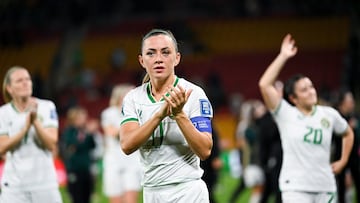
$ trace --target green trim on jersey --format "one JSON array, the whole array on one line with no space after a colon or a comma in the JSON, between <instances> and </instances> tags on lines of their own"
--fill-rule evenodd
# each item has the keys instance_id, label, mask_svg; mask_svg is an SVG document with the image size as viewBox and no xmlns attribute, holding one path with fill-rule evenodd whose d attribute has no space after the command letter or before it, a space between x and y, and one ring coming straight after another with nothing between
<instances>
[{"instance_id":1,"label":"green trim on jersey","mask_svg":"<svg viewBox=\"0 0 360 203\"><path fill-rule=\"evenodd\" d=\"M334 201L336 196L336 192L329 192L327 193L330 197L330 198L328 202L329 203L336 202Z\"/></svg>"},{"instance_id":2,"label":"green trim on jersey","mask_svg":"<svg viewBox=\"0 0 360 203\"><path fill-rule=\"evenodd\" d=\"M28 137L29 137L29 133L28 130L23 138L23 142L26 143L27 143Z\"/></svg>"},{"instance_id":3,"label":"green trim on jersey","mask_svg":"<svg viewBox=\"0 0 360 203\"><path fill-rule=\"evenodd\" d=\"M148 82L146 90L147 92L148 97L152 103L156 103L156 101L151 92L151 84L152 83ZM176 76L173 86L174 87L178 84L179 80L180 79ZM164 101L164 98L161 98L160 101ZM169 96L169 93L167 93L166 96Z\"/></svg>"},{"instance_id":4,"label":"green trim on jersey","mask_svg":"<svg viewBox=\"0 0 360 203\"><path fill-rule=\"evenodd\" d=\"M12 108L13 108L16 113L22 113L19 111L18 110L14 104L12 100L10 103Z\"/></svg>"},{"instance_id":5,"label":"green trim on jersey","mask_svg":"<svg viewBox=\"0 0 360 203\"><path fill-rule=\"evenodd\" d=\"M317 110L317 105L315 105L312 110L311 115L311 116L315 115L315 114Z\"/></svg>"},{"instance_id":6,"label":"green trim on jersey","mask_svg":"<svg viewBox=\"0 0 360 203\"><path fill-rule=\"evenodd\" d=\"M138 121L138 119L136 118L129 118L124 120L119 124L121 125L127 122L132 121Z\"/></svg>"},{"instance_id":7,"label":"green trim on jersey","mask_svg":"<svg viewBox=\"0 0 360 203\"><path fill-rule=\"evenodd\" d=\"M279 112L282 102L282 101L281 99L277 107L274 109L273 114L275 115Z\"/></svg>"},{"instance_id":8,"label":"green trim on jersey","mask_svg":"<svg viewBox=\"0 0 360 203\"><path fill-rule=\"evenodd\" d=\"M156 134L155 136L155 131L151 134L152 140L152 146L158 147L162 145L164 137L164 131L163 122L160 122L159 126L157 127L159 127L159 131L160 143L156 144L155 142L156 138L155 140Z\"/></svg>"},{"instance_id":9,"label":"green trim on jersey","mask_svg":"<svg viewBox=\"0 0 360 203\"><path fill-rule=\"evenodd\" d=\"M159 128L160 126L160 145L162 145L164 137L164 131L163 124L161 121Z\"/></svg>"}]
</instances>

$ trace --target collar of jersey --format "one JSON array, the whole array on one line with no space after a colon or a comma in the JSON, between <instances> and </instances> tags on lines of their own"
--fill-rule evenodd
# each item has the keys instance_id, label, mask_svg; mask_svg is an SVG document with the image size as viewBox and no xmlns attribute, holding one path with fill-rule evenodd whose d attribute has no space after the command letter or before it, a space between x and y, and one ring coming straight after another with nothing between
<instances>
[{"instance_id":1,"label":"collar of jersey","mask_svg":"<svg viewBox=\"0 0 360 203\"><path fill-rule=\"evenodd\" d=\"M15 112L20 114L23 113L28 112L28 109L26 109L22 112L17 109L13 101L10 102L11 107L15 110Z\"/></svg>"},{"instance_id":2,"label":"collar of jersey","mask_svg":"<svg viewBox=\"0 0 360 203\"><path fill-rule=\"evenodd\" d=\"M298 110L300 114L299 117L300 118L304 118L313 116L316 112L317 108L317 105L315 105L314 107L313 105L312 111L308 116L303 113L302 112Z\"/></svg>"},{"instance_id":3,"label":"collar of jersey","mask_svg":"<svg viewBox=\"0 0 360 203\"><path fill-rule=\"evenodd\" d=\"M151 84L152 83L148 82L146 90L147 90L148 97L152 103L156 103L156 101L151 92ZM173 84L173 88L174 87L178 84L179 80L180 79L176 76L175 80ZM161 98L160 101L163 101L164 99L165 98ZM166 96L169 96L169 93L167 93Z\"/></svg>"}]
</instances>

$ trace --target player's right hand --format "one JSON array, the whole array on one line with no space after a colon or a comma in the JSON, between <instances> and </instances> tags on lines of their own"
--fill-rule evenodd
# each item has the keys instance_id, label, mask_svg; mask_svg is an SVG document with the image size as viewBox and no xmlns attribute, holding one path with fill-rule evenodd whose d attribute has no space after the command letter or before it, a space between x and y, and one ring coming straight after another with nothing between
<instances>
[{"instance_id":1,"label":"player's right hand","mask_svg":"<svg viewBox=\"0 0 360 203\"><path fill-rule=\"evenodd\" d=\"M287 34L284 38L282 42L281 49L281 50L280 54L284 55L286 58L290 58L296 55L297 51L297 47L295 45L295 39L292 38L291 34Z\"/></svg>"}]
</instances>

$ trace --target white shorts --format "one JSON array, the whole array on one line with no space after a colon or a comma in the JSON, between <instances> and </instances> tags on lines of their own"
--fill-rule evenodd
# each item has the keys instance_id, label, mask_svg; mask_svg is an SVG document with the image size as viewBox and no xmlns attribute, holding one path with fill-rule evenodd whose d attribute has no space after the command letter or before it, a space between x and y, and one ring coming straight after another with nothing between
<instances>
[{"instance_id":1,"label":"white shorts","mask_svg":"<svg viewBox=\"0 0 360 203\"><path fill-rule=\"evenodd\" d=\"M51 189L47 190L29 191L12 191L10 190L2 191L0 197L0 203L23 203L27 202L46 203L62 203L62 200L61 195L58 189Z\"/></svg>"},{"instance_id":2,"label":"white shorts","mask_svg":"<svg viewBox=\"0 0 360 203\"><path fill-rule=\"evenodd\" d=\"M209 195L207 187L203 180L199 179L199 180L190 181L188 182L170 185L165 186L153 187L144 187L143 192L143 203L171 203L175 202L180 203L209 203Z\"/></svg>"},{"instance_id":3,"label":"white shorts","mask_svg":"<svg viewBox=\"0 0 360 203\"><path fill-rule=\"evenodd\" d=\"M246 187L253 187L259 185L263 185L265 180L265 177L263 171L259 166L255 165L249 165L245 168L244 173L244 180Z\"/></svg>"},{"instance_id":4,"label":"white shorts","mask_svg":"<svg viewBox=\"0 0 360 203\"><path fill-rule=\"evenodd\" d=\"M124 194L125 192L130 191L140 191L141 189L141 179L142 175L141 168L136 168L134 167L130 168L118 167L114 167L110 166L104 167L103 176L103 191L105 195L109 197L120 196Z\"/></svg>"},{"instance_id":5,"label":"white shorts","mask_svg":"<svg viewBox=\"0 0 360 203\"><path fill-rule=\"evenodd\" d=\"M312 192L307 192L289 191L285 191L280 195L282 195L282 199L283 203L299 203L297 202L306 203L336 203L337 201L337 196L336 192L317 192L319 193Z\"/></svg>"}]
</instances>

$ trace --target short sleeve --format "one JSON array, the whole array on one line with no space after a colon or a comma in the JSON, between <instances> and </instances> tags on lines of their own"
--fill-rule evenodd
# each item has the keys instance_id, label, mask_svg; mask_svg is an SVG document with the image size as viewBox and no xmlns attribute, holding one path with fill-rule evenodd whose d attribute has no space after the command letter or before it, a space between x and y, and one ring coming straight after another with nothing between
<instances>
[{"instance_id":1,"label":"short sleeve","mask_svg":"<svg viewBox=\"0 0 360 203\"><path fill-rule=\"evenodd\" d=\"M44 107L44 110L40 112L43 113L44 120L43 123L44 127L51 127L58 128L59 124L58 117L58 115L55 104L51 101L47 101L46 103L43 103Z\"/></svg>"},{"instance_id":2,"label":"short sleeve","mask_svg":"<svg viewBox=\"0 0 360 203\"><path fill-rule=\"evenodd\" d=\"M194 89L194 90L190 96L189 100L188 105L192 105L190 107L190 113L189 117L191 118L198 117L205 117L212 118L213 116L213 111L212 106L208 98L205 93L202 89L198 87L199 88Z\"/></svg>"},{"instance_id":3,"label":"short sleeve","mask_svg":"<svg viewBox=\"0 0 360 203\"><path fill-rule=\"evenodd\" d=\"M130 121L138 121L138 117L136 111L134 99L134 90L132 90L124 97L121 110L121 125Z\"/></svg>"},{"instance_id":4,"label":"short sleeve","mask_svg":"<svg viewBox=\"0 0 360 203\"><path fill-rule=\"evenodd\" d=\"M334 118L334 124L333 126L335 134L340 135L342 135L346 130L348 126L348 122L341 116L339 112L332 108L331 109L331 113Z\"/></svg>"},{"instance_id":5,"label":"short sleeve","mask_svg":"<svg viewBox=\"0 0 360 203\"><path fill-rule=\"evenodd\" d=\"M0 116L0 136L7 135L8 135L8 126L5 118L7 117L3 116ZM0 115L5 115L4 109L0 109Z\"/></svg>"},{"instance_id":6,"label":"short sleeve","mask_svg":"<svg viewBox=\"0 0 360 203\"><path fill-rule=\"evenodd\" d=\"M293 112L294 109L296 109L285 100L283 98L281 101L275 109L275 110L271 112L271 113L273 117L276 121L280 121L286 119L288 119L289 113L289 112Z\"/></svg>"}]
</instances>

